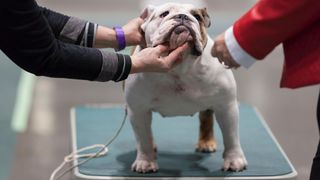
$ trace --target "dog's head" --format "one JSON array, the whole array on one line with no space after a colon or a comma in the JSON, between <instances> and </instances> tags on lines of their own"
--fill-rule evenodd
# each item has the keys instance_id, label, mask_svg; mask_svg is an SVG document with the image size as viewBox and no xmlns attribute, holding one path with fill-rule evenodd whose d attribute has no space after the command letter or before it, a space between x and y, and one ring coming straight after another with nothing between
<instances>
[{"instance_id":1,"label":"dog's head","mask_svg":"<svg viewBox=\"0 0 320 180\"><path fill-rule=\"evenodd\" d=\"M144 23L141 28L145 32L145 36L146 42L148 47L152 47L156 46L160 44L169 43L170 49L174 49L186 42L189 42L192 48L192 53L195 55L201 55L204 48L207 42L207 34L206 30L210 25L210 19L207 13L206 8L200 9L190 4L167 3L157 7L149 5L142 13L146 17Z\"/></svg>"}]
</instances>

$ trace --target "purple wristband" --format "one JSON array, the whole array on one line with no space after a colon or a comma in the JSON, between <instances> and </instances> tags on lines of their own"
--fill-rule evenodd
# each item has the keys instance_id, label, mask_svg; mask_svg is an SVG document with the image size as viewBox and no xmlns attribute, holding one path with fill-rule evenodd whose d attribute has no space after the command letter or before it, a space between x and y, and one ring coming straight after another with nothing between
<instances>
[{"instance_id":1,"label":"purple wristband","mask_svg":"<svg viewBox=\"0 0 320 180\"><path fill-rule=\"evenodd\" d=\"M125 48L126 46L126 42L124 33L123 29L119 26L115 26L113 29L115 30L116 34L116 38L118 42L118 48L115 50L119 51Z\"/></svg>"}]
</instances>

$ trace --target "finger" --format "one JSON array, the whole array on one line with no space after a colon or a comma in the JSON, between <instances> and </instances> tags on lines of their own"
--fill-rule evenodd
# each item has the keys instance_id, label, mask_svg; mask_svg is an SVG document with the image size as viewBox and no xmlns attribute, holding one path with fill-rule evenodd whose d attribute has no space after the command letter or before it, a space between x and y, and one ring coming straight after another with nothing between
<instances>
[{"instance_id":1,"label":"finger","mask_svg":"<svg viewBox=\"0 0 320 180\"><path fill-rule=\"evenodd\" d=\"M216 56L216 59L222 64L223 64L223 60L220 58L222 57Z\"/></svg>"},{"instance_id":2,"label":"finger","mask_svg":"<svg viewBox=\"0 0 320 180\"><path fill-rule=\"evenodd\" d=\"M225 64L226 68L225 66L226 69L231 69L236 67L234 66L236 65L232 64L229 60L228 63Z\"/></svg>"},{"instance_id":3,"label":"finger","mask_svg":"<svg viewBox=\"0 0 320 180\"><path fill-rule=\"evenodd\" d=\"M234 67L232 66L227 66L224 68L228 69L232 69Z\"/></svg>"},{"instance_id":4,"label":"finger","mask_svg":"<svg viewBox=\"0 0 320 180\"><path fill-rule=\"evenodd\" d=\"M225 64L222 64L225 69L231 69L233 67L229 65L224 63Z\"/></svg>"},{"instance_id":5,"label":"finger","mask_svg":"<svg viewBox=\"0 0 320 180\"><path fill-rule=\"evenodd\" d=\"M140 15L141 20L142 19L146 19L148 15L148 10L146 7Z\"/></svg>"},{"instance_id":6,"label":"finger","mask_svg":"<svg viewBox=\"0 0 320 180\"><path fill-rule=\"evenodd\" d=\"M230 60L229 58L224 58L224 64L227 68L228 69L232 68L233 66L233 65Z\"/></svg>"},{"instance_id":7,"label":"finger","mask_svg":"<svg viewBox=\"0 0 320 180\"><path fill-rule=\"evenodd\" d=\"M232 63L230 63L228 67L231 68L236 68L236 65Z\"/></svg>"},{"instance_id":8,"label":"finger","mask_svg":"<svg viewBox=\"0 0 320 180\"><path fill-rule=\"evenodd\" d=\"M155 47L160 53L164 53L164 52L168 51L169 47L165 45L159 44L161 45L159 45Z\"/></svg>"},{"instance_id":9,"label":"finger","mask_svg":"<svg viewBox=\"0 0 320 180\"><path fill-rule=\"evenodd\" d=\"M240 67L240 66L237 62L232 59L230 59L230 61L233 67L236 68Z\"/></svg>"},{"instance_id":10,"label":"finger","mask_svg":"<svg viewBox=\"0 0 320 180\"><path fill-rule=\"evenodd\" d=\"M141 26L144 22L145 21L141 18L137 18L137 22L136 22L138 27L140 28Z\"/></svg>"},{"instance_id":11,"label":"finger","mask_svg":"<svg viewBox=\"0 0 320 180\"><path fill-rule=\"evenodd\" d=\"M233 57L229 54L224 54L224 58L227 63L226 63L229 68L237 68L241 66L233 59Z\"/></svg>"},{"instance_id":12,"label":"finger","mask_svg":"<svg viewBox=\"0 0 320 180\"><path fill-rule=\"evenodd\" d=\"M217 55L216 46L214 44L211 50L211 54L213 57L217 57Z\"/></svg>"},{"instance_id":13,"label":"finger","mask_svg":"<svg viewBox=\"0 0 320 180\"><path fill-rule=\"evenodd\" d=\"M184 44L173 51L171 52L174 53L181 53L187 50L189 46L189 44L188 43L184 43Z\"/></svg>"},{"instance_id":14,"label":"finger","mask_svg":"<svg viewBox=\"0 0 320 180\"><path fill-rule=\"evenodd\" d=\"M170 58L172 58L181 57L183 52L186 51L189 46L188 43L186 43L184 44L171 52L168 56Z\"/></svg>"},{"instance_id":15,"label":"finger","mask_svg":"<svg viewBox=\"0 0 320 180\"><path fill-rule=\"evenodd\" d=\"M188 43L185 43L185 44L179 47L173 51L166 57L164 58L170 66L174 65L179 64L180 61L181 63L182 58L182 54L188 47Z\"/></svg>"},{"instance_id":16,"label":"finger","mask_svg":"<svg viewBox=\"0 0 320 180\"><path fill-rule=\"evenodd\" d=\"M230 64L227 58L226 60L222 55L220 56L218 56L220 60L220 61L224 68L229 69L230 68Z\"/></svg>"},{"instance_id":17,"label":"finger","mask_svg":"<svg viewBox=\"0 0 320 180\"><path fill-rule=\"evenodd\" d=\"M217 58L220 63L224 65L225 63L224 64L224 60L223 56L219 53L217 53L215 57Z\"/></svg>"}]
</instances>

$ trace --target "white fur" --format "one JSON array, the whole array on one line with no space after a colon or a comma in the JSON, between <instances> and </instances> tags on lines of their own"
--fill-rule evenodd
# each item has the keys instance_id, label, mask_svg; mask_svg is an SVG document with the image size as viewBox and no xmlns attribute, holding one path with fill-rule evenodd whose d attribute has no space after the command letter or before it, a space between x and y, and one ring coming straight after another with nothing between
<instances>
[{"instance_id":1,"label":"white fur","mask_svg":"<svg viewBox=\"0 0 320 180\"><path fill-rule=\"evenodd\" d=\"M152 47L161 44L165 41L164 37L169 34L172 28L179 23L175 21L174 16L181 14L186 14L190 20L191 27L194 31L195 35L195 45L198 50L202 50L203 46L200 41L201 37L199 24L195 17L190 13L190 10L196 8L191 4L186 4L168 3L164 4L164 5L157 7L150 5L148 7L148 11L149 15L145 22L141 27L147 36L145 37L146 43L148 47ZM162 19L158 17L161 13L166 10L170 10L170 14Z\"/></svg>"},{"instance_id":2,"label":"white fur","mask_svg":"<svg viewBox=\"0 0 320 180\"><path fill-rule=\"evenodd\" d=\"M163 4L173 2L173 1L180 4L185 4L185 3L189 4L193 4L196 7L202 8L203 7L207 7L207 0L142 0L144 1L139 1L141 2L140 4L141 8L145 8L146 5L150 4L158 6L163 5Z\"/></svg>"},{"instance_id":3,"label":"white fur","mask_svg":"<svg viewBox=\"0 0 320 180\"><path fill-rule=\"evenodd\" d=\"M184 56L183 62L168 73L143 73L130 75L126 81L125 90L125 95L129 116L137 141L137 157L132 166L133 170L140 172L156 171L158 169L151 128L151 112L158 112L163 116L192 115L200 111L209 109L214 110L217 120L223 134L225 148L223 157L224 161L223 168L238 171L243 170L247 164L245 157L241 148L239 140L238 125L239 113L236 95L236 84L231 70L226 69L221 65L217 59L212 57L210 52L214 42L208 36L208 41L203 51L202 55L197 57L189 53ZM158 36L157 31L150 31L148 28L152 29L152 21L158 21L157 17L146 25L146 39L154 36ZM157 7L154 11L162 11L167 8L178 7L175 3L170 5ZM186 13L186 6L180 6L176 9L177 13ZM193 28L199 28L199 24Z\"/></svg>"}]
</instances>

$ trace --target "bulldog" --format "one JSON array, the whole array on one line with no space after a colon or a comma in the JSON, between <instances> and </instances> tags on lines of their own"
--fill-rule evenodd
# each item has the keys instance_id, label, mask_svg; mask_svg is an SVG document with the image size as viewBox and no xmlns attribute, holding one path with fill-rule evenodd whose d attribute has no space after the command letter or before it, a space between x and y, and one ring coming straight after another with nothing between
<instances>
[{"instance_id":1,"label":"bulldog","mask_svg":"<svg viewBox=\"0 0 320 180\"><path fill-rule=\"evenodd\" d=\"M188 41L189 49L183 55L182 62L167 73L142 73L130 75L126 81L125 90L125 96L129 118L134 131L137 143L137 155L135 160L132 165L132 170L142 173L152 172L156 172L158 169L156 154L156 147L151 130L152 112L159 112L163 117L193 115L199 111L200 127L199 140L197 144L196 150L202 152L214 152L216 149L216 143L213 134L213 117L215 117L221 129L223 136L224 147L223 160L224 158L223 170L240 171L244 170L247 166L247 162L240 144L239 135L239 111L236 96L236 84L231 70L223 66L217 59L212 57L210 51L214 43L205 30L210 26L210 19L205 8L201 10L190 4L167 3L160 6L148 6L143 12L148 14L141 28L145 33L145 39L148 47L153 47L167 42L172 50ZM136 47L135 52L141 51L142 47Z\"/></svg>"}]
</instances>

